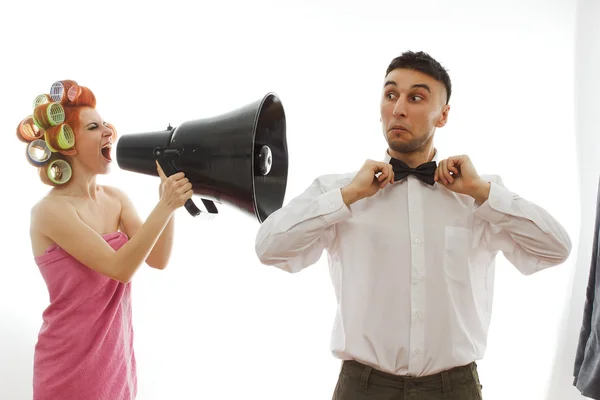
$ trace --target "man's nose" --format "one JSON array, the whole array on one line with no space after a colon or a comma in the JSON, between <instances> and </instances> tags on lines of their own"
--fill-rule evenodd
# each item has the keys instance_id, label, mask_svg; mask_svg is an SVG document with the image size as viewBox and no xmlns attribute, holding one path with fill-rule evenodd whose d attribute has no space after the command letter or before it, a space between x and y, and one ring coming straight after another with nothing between
<instances>
[{"instance_id":1,"label":"man's nose","mask_svg":"<svg viewBox=\"0 0 600 400\"><path fill-rule=\"evenodd\" d=\"M405 102L404 97L400 97L396 102L393 112L394 116L399 117L406 117L406 106Z\"/></svg>"}]
</instances>

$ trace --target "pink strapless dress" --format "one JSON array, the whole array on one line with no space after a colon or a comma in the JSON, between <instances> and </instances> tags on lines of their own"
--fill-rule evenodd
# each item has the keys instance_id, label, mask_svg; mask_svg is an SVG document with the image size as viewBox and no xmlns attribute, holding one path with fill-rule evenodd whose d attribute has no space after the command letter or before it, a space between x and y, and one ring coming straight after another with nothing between
<instances>
[{"instance_id":1,"label":"pink strapless dress","mask_svg":"<svg viewBox=\"0 0 600 400\"><path fill-rule=\"evenodd\" d=\"M125 284L100 274L82 264L61 248L54 245L35 260L47 285L50 303L43 313L43 321L35 348L33 375L33 400L133 400L137 393L136 361L134 353L131 302L131 283ZM118 251L129 239L124 233L114 232L102 236L112 248Z\"/></svg>"}]
</instances>

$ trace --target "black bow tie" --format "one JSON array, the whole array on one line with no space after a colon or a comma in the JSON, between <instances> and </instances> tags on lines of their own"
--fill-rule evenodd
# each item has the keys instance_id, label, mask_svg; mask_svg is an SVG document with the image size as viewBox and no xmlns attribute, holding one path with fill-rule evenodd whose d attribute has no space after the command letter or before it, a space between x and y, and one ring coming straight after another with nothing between
<instances>
[{"instance_id":1,"label":"black bow tie","mask_svg":"<svg viewBox=\"0 0 600 400\"><path fill-rule=\"evenodd\" d=\"M435 184L434 175L437 165L435 161L432 161L422 164L415 168L411 168L405 163L395 158L391 158L389 163L393 166L393 170L395 174L394 182L406 178L410 174L415 176L422 181L432 186Z\"/></svg>"}]
</instances>

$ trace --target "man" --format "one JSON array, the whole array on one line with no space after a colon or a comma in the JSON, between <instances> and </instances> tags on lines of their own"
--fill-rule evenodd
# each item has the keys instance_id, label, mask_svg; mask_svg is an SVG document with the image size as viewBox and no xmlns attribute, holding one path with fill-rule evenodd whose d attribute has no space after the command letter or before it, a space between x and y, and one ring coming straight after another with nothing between
<instances>
[{"instance_id":1,"label":"man","mask_svg":"<svg viewBox=\"0 0 600 400\"><path fill-rule=\"evenodd\" d=\"M411 398L415 400L448 399L465 400L482 398L476 363L484 354L492 304L495 256L499 251L525 275L563 263L571 252L570 238L562 226L542 208L507 190L498 176L479 176L468 156L460 155L439 161L433 142L435 130L446 125L450 108L451 82L446 70L426 53L405 52L390 63L385 76L381 102L381 120L388 147L384 161L367 160L357 173L319 176L307 190L273 214L261 226L256 237L256 252L261 262L291 272L297 272L317 262L325 249L328 253L329 265L338 303L331 344L334 356L344 360L333 400L383 400Z\"/></svg>"}]
</instances>

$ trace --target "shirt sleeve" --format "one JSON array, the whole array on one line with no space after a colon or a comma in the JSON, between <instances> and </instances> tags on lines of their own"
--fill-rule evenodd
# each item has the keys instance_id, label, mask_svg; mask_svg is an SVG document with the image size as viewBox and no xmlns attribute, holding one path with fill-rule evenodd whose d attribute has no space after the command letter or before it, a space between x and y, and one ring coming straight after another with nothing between
<instances>
[{"instance_id":1,"label":"shirt sleeve","mask_svg":"<svg viewBox=\"0 0 600 400\"><path fill-rule=\"evenodd\" d=\"M562 225L543 208L531 202L508 190L503 184L501 178L497 177L495 181L490 181L491 186L488 199L475 209L475 218L485 222L484 227L484 236L491 250L502 251L505 257L524 275L529 275L543 269L563 263L570 255L572 244L568 234Z\"/></svg>"},{"instance_id":2,"label":"shirt sleeve","mask_svg":"<svg viewBox=\"0 0 600 400\"><path fill-rule=\"evenodd\" d=\"M297 272L317 262L335 234L335 224L348 219L353 215L342 199L340 182L330 188L324 185L323 178L317 178L303 193L295 198L287 205L272 213L261 225L256 235L255 248L256 253L262 264L274 266L292 273Z\"/></svg>"}]
</instances>

